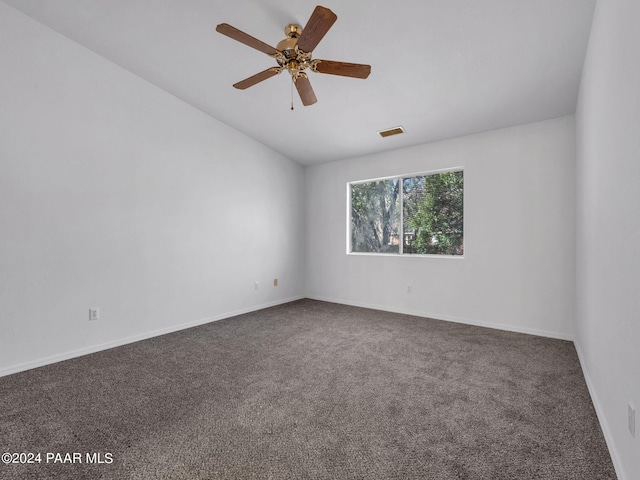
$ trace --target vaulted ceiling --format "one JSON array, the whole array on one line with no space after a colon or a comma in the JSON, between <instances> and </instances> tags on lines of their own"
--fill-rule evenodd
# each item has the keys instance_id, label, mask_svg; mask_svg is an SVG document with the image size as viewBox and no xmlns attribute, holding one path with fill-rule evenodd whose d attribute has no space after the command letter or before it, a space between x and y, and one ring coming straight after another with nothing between
<instances>
[{"instance_id":1,"label":"vaulted ceiling","mask_svg":"<svg viewBox=\"0 0 640 480\"><path fill-rule=\"evenodd\" d=\"M406 0L395 2L376 0L323 1L322 5L336 13L338 20L313 52L313 57L372 65L370 78L362 80L310 72L310 78L319 103L304 108L294 90L294 110L290 110L292 90L290 76L285 72L245 90L233 89L232 84L277 64L273 58L215 32L216 24L228 23L274 47L285 37L283 29L289 22L304 25L319 0L3 0L10 5L109 60L299 163L309 165L557 117L574 113L595 0ZM383 139L376 131L402 125L407 133Z\"/></svg>"}]
</instances>

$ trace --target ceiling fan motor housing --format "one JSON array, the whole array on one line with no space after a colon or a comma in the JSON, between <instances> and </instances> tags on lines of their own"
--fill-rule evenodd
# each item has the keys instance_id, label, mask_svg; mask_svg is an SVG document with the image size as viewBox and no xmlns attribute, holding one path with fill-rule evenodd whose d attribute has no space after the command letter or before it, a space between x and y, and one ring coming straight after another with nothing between
<instances>
[{"instance_id":1,"label":"ceiling fan motor housing","mask_svg":"<svg viewBox=\"0 0 640 480\"><path fill-rule=\"evenodd\" d=\"M297 54L296 50L297 38L287 38L278 43L276 48L287 58L296 58Z\"/></svg>"},{"instance_id":2,"label":"ceiling fan motor housing","mask_svg":"<svg viewBox=\"0 0 640 480\"><path fill-rule=\"evenodd\" d=\"M298 38L302 32L302 26L295 24L289 24L284 30L287 37L283 40L279 42L276 48L283 54L285 58L290 59L296 58L297 56L296 46L298 41Z\"/></svg>"}]
</instances>

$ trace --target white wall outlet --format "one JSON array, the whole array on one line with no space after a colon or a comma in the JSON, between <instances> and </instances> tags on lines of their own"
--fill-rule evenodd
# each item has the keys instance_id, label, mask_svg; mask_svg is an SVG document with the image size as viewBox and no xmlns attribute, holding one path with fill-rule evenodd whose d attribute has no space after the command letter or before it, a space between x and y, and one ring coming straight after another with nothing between
<instances>
[{"instance_id":1,"label":"white wall outlet","mask_svg":"<svg viewBox=\"0 0 640 480\"><path fill-rule=\"evenodd\" d=\"M255 290L259 290L259 282L255 282L254 287Z\"/></svg>"},{"instance_id":2,"label":"white wall outlet","mask_svg":"<svg viewBox=\"0 0 640 480\"><path fill-rule=\"evenodd\" d=\"M412 285L408 285L407 288L407 290L406 290L408 294L411 294L413 291Z\"/></svg>"},{"instance_id":3,"label":"white wall outlet","mask_svg":"<svg viewBox=\"0 0 640 480\"><path fill-rule=\"evenodd\" d=\"M628 427L631 434L631 436L635 438L635 410L631 403L629 403L628 406Z\"/></svg>"},{"instance_id":4,"label":"white wall outlet","mask_svg":"<svg viewBox=\"0 0 640 480\"><path fill-rule=\"evenodd\" d=\"M99 307L90 307L89 310L89 320L92 321L98 320L100 317L100 311Z\"/></svg>"}]
</instances>

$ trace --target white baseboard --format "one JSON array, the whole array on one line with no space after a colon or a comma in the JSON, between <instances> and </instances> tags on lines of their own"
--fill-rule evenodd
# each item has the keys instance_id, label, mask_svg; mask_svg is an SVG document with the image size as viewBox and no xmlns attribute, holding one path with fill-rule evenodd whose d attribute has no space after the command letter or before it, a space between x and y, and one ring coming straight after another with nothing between
<instances>
[{"instance_id":1,"label":"white baseboard","mask_svg":"<svg viewBox=\"0 0 640 480\"><path fill-rule=\"evenodd\" d=\"M306 298L334 303L385 311L422 317L427 318L483 327L533 335L562 340L574 341L574 337L571 335L531 328L481 321L470 319L435 313L383 306L358 302L354 302L311 295L307 295Z\"/></svg>"},{"instance_id":2,"label":"white baseboard","mask_svg":"<svg viewBox=\"0 0 640 480\"><path fill-rule=\"evenodd\" d=\"M347 301L338 299L307 295L308 296L297 296L209 317L202 319L168 327L117 340L38 359L0 369L0 377L97 352L205 324L306 298L315 300L404 314L490 328L529 334L570 341L574 343L586 383L612 459L615 470L619 480L627 480L621 467L621 463L613 446L612 436L592 382L589 376L580 347L577 341L571 336L535 329L459 318L453 316L416 311L408 309L383 307L378 305Z\"/></svg>"},{"instance_id":3,"label":"white baseboard","mask_svg":"<svg viewBox=\"0 0 640 480\"><path fill-rule=\"evenodd\" d=\"M178 331L255 311L298 300L305 298L304 296L296 296L289 298L276 301L209 317L164 328L100 344L90 346L46 357L40 358L27 362L6 367L0 369L0 377L78 357L140 341Z\"/></svg>"},{"instance_id":4,"label":"white baseboard","mask_svg":"<svg viewBox=\"0 0 640 480\"><path fill-rule=\"evenodd\" d=\"M613 438L612 434L602 408L598 400L595 388L592 382L582 353L578 341L574 341L575 346L585 381L598 419L607 445L618 480L627 480L623 470L621 461L614 447Z\"/></svg>"},{"instance_id":5,"label":"white baseboard","mask_svg":"<svg viewBox=\"0 0 640 480\"><path fill-rule=\"evenodd\" d=\"M434 313L398 308L391 308L379 305L347 301L339 299L308 295L302 295L230 312L148 332L137 335L42 358L0 369L0 377L69 359L128 344L219 320L306 298L322 301L410 315L490 328L571 341L575 341L572 336L535 329L475 320Z\"/></svg>"}]
</instances>

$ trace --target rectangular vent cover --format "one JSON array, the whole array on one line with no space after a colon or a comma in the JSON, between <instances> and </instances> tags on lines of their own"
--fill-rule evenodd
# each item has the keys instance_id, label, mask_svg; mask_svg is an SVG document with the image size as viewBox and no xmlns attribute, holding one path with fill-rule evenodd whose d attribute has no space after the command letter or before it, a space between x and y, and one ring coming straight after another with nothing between
<instances>
[{"instance_id":1,"label":"rectangular vent cover","mask_svg":"<svg viewBox=\"0 0 640 480\"><path fill-rule=\"evenodd\" d=\"M387 137L404 133L404 130L402 126L398 126L387 130L380 131L378 132L381 137Z\"/></svg>"}]
</instances>

